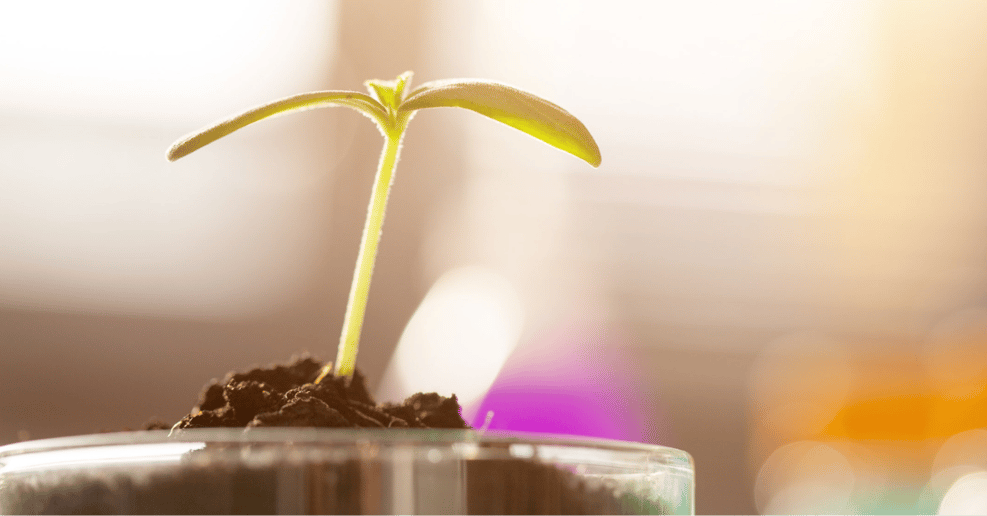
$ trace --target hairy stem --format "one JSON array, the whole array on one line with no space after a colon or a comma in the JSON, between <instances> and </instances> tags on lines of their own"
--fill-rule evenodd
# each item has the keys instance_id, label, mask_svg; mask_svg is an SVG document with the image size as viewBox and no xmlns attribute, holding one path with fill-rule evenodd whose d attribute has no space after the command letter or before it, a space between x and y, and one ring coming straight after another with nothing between
<instances>
[{"instance_id":1,"label":"hairy stem","mask_svg":"<svg viewBox=\"0 0 987 516\"><path fill-rule=\"evenodd\" d=\"M379 164L357 261L356 271L352 283L335 364L328 364L321 372L315 383L321 382L328 374L333 374L337 377L351 376L354 372L360 336L365 314L371 278L375 263L388 196L391 188L405 128L408 121L407 117L388 128L382 128L385 138L385 144Z\"/></svg>"}]
</instances>

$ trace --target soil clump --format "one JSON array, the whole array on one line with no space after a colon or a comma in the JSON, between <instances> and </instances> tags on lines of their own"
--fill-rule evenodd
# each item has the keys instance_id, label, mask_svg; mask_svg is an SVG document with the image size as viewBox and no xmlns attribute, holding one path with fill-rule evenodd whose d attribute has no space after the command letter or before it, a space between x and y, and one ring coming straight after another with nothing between
<instances>
[{"instance_id":1,"label":"soil clump","mask_svg":"<svg viewBox=\"0 0 987 516\"><path fill-rule=\"evenodd\" d=\"M461 407L455 395L445 397L435 393L416 393L400 403L376 403L366 388L365 376L357 369L352 377L340 378L329 376L319 383L314 383L324 364L308 355L295 356L288 364L277 364L254 368L246 372L230 372L221 380L214 380L205 386L195 407L173 427L174 431L197 428L227 427L251 429L260 427L389 428L433 428L466 429L471 427L461 418Z\"/></svg>"}]
</instances>

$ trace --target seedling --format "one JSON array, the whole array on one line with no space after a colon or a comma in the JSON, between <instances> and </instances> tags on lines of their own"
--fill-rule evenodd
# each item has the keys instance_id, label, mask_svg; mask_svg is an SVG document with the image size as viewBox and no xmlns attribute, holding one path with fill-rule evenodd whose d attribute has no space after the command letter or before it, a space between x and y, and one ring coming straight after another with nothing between
<instances>
[{"instance_id":1,"label":"seedling","mask_svg":"<svg viewBox=\"0 0 987 516\"><path fill-rule=\"evenodd\" d=\"M370 95L352 91L329 90L299 94L253 108L182 138L169 149L166 157L173 161L241 128L262 119L291 112L331 106L343 106L355 109L374 121L385 140L373 189L348 302L334 372L330 363L320 373L317 383L330 374L340 377L351 376L355 369L355 362L367 301L371 277L375 262L388 195L391 187L405 129L417 110L438 107L459 107L469 109L520 130L553 146L577 156L596 168L601 162L600 151L592 136L581 122L562 108L530 93L496 82L471 79L457 79L428 82L406 95L413 74L409 71L400 75L393 81L371 80L365 82Z\"/></svg>"}]
</instances>

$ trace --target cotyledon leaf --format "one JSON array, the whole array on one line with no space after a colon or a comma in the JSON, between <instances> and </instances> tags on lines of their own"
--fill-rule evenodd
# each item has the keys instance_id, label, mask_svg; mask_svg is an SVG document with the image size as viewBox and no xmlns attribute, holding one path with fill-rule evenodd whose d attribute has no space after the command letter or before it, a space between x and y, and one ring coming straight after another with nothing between
<instances>
[{"instance_id":1,"label":"cotyledon leaf","mask_svg":"<svg viewBox=\"0 0 987 516\"><path fill-rule=\"evenodd\" d=\"M218 139L259 120L296 111L335 106L343 106L355 109L375 120L379 126L384 126L387 115L385 109L379 102L368 95L359 92L334 90L305 93L284 98L247 110L199 131L187 135L170 147L167 154L168 160L174 161Z\"/></svg>"},{"instance_id":2,"label":"cotyledon leaf","mask_svg":"<svg viewBox=\"0 0 987 516\"><path fill-rule=\"evenodd\" d=\"M525 91L498 82L470 79L454 79L428 82L413 91L401 105L400 111L404 112L436 107L459 107L469 109L511 126L560 149L579 157L595 167L599 166L602 160L598 146L592 136L583 124L566 110L546 100Z\"/></svg>"}]
</instances>

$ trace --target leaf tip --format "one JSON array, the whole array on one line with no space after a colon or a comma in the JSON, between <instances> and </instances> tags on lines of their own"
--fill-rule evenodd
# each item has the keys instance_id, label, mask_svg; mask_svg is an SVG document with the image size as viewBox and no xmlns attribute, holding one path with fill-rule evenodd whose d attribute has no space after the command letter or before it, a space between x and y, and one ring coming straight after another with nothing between
<instances>
[{"instance_id":1,"label":"leaf tip","mask_svg":"<svg viewBox=\"0 0 987 516\"><path fill-rule=\"evenodd\" d=\"M169 162L174 162L195 150L194 148L189 148L187 139L183 139L175 143L167 150L166 157Z\"/></svg>"},{"instance_id":2,"label":"leaf tip","mask_svg":"<svg viewBox=\"0 0 987 516\"><path fill-rule=\"evenodd\" d=\"M599 168L602 162L602 156L597 144L590 134L586 130L586 134L588 141L583 141L583 147L577 151L570 150L570 152L585 161L594 168Z\"/></svg>"}]
</instances>

